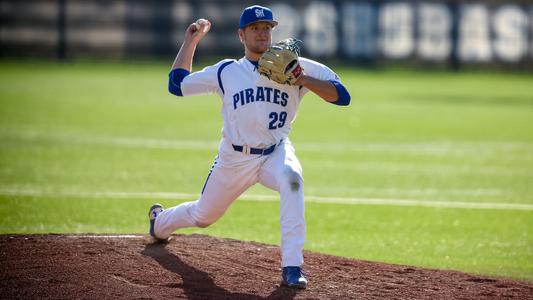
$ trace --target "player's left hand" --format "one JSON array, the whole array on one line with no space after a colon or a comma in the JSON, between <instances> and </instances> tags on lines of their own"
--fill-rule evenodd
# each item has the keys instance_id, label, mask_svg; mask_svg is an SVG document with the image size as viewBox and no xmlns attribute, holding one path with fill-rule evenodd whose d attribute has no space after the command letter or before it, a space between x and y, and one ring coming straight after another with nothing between
<instances>
[{"instance_id":1,"label":"player's left hand","mask_svg":"<svg viewBox=\"0 0 533 300\"><path fill-rule=\"evenodd\" d=\"M300 45L301 41L293 38L289 38L281 41L270 47L267 51L263 53L259 61L258 71L269 79L282 84L297 85L298 81L303 76L303 69L298 60L300 49Z\"/></svg>"},{"instance_id":2,"label":"player's left hand","mask_svg":"<svg viewBox=\"0 0 533 300\"><path fill-rule=\"evenodd\" d=\"M304 72L302 70L302 75L296 79L296 80L293 85L294 85L298 86L305 85L305 78L306 76Z\"/></svg>"}]
</instances>

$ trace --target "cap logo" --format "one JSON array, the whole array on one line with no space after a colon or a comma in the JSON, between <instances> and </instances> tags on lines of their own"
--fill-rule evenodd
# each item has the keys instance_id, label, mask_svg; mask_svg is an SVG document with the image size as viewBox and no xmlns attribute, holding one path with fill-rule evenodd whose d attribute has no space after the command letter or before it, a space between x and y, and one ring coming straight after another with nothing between
<instances>
[{"instance_id":1,"label":"cap logo","mask_svg":"<svg viewBox=\"0 0 533 300\"><path fill-rule=\"evenodd\" d=\"M265 17L263 9L255 9L255 13L257 18L260 18Z\"/></svg>"}]
</instances>

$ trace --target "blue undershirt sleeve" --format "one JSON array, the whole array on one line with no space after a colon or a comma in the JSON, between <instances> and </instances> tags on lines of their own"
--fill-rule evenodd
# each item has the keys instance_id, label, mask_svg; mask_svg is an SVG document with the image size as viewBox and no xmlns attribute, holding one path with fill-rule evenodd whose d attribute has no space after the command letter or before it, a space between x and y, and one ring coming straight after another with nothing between
<instances>
[{"instance_id":1,"label":"blue undershirt sleeve","mask_svg":"<svg viewBox=\"0 0 533 300\"><path fill-rule=\"evenodd\" d=\"M181 90L181 83L186 76L190 74L191 73L187 70L180 68L171 71L169 75L169 79L168 88L169 92L177 96L183 96L183 94Z\"/></svg>"},{"instance_id":2,"label":"blue undershirt sleeve","mask_svg":"<svg viewBox=\"0 0 533 300\"><path fill-rule=\"evenodd\" d=\"M337 101L330 103L341 106L345 106L349 105L351 97L347 90L346 89L340 82L332 80L330 80L330 81L335 87L339 96L337 100Z\"/></svg>"}]
</instances>

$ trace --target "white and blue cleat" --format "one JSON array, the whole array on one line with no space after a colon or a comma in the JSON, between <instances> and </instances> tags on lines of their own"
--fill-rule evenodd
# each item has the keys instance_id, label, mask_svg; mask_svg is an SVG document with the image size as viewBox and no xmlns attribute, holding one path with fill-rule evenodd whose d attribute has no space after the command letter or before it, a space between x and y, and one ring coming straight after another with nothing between
<instances>
[{"instance_id":1,"label":"white and blue cleat","mask_svg":"<svg viewBox=\"0 0 533 300\"><path fill-rule=\"evenodd\" d=\"M151 236L160 241L166 241L169 239L161 239L156 236L154 232L155 221L157 217L164 209L162 205L157 203L150 207L148 215L149 217L150 227L149 232Z\"/></svg>"},{"instance_id":2,"label":"white and blue cleat","mask_svg":"<svg viewBox=\"0 0 533 300\"><path fill-rule=\"evenodd\" d=\"M290 266L286 267L283 267L282 278L282 285L283 285L294 288L305 289L307 286L308 281L306 277L306 274L302 271L301 267L295 266Z\"/></svg>"}]
</instances>

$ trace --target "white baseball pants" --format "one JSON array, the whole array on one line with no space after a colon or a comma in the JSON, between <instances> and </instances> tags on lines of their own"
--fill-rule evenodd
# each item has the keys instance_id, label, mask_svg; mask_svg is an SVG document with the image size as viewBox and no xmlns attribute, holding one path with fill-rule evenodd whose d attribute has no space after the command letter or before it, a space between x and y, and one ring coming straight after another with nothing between
<instances>
[{"instance_id":1,"label":"white baseball pants","mask_svg":"<svg viewBox=\"0 0 533 300\"><path fill-rule=\"evenodd\" d=\"M302 168L295 154L294 149L288 138L277 145L273 153L266 155L243 154L234 150L231 144L223 139L219 151L219 155L215 161L204 186L203 192L198 200L191 202L186 202L174 207L166 209L157 216L154 229L155 235L162 239L168 238L176 229L190 227L206 227L215 222L223 215L231 204L247 189L258 182L271 189L278 191L280 196L281 259L282 267L303 265L303 250L306 229L305 225Z\"/></svg>"}]
</instances>

